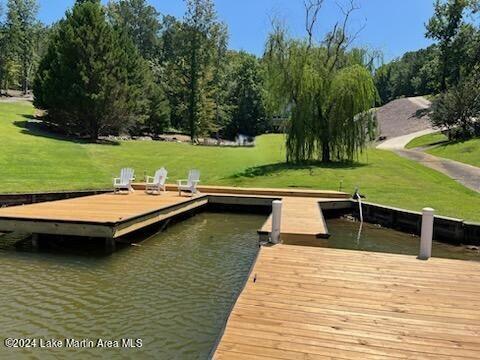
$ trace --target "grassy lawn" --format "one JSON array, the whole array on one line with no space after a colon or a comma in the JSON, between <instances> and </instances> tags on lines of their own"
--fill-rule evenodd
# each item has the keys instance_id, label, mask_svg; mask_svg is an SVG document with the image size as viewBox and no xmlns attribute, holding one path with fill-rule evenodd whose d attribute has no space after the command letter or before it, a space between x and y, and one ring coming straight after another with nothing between
<instances>
[{"instance_id":1,"label":"grassy lawn","mask_svg":"<svg viewBox=\"0 0 480 360\"><path fill-rule=\"evenodd\" d=\"M475 166L480 167L480 138L473 139L468 141L448 143L446 136L440 133L435 133L426 135L413 139L405 148L411 148L427 146L433 146L432 148L427 150L426 152L431 154L437 156L454 160Z\"/></svg>"},{"instance_id":2,"label":"grassy lawn","mask_svg":"<svg viewBox=\"0 0 480 360\"><path fill-rule=\"evenodd\" d=\"M430 153L437 156L447 158L468 164L475 166L480 167L480 138L476 138L468 141L452 143L450 144L443 144L439 146L433 148L427 151Z\"/></svg>"},{"instance_id":3,"label":"grassy lawn","mask_svg":"<svg viewBox=\"0 0 480 360\"><path fill-rule=\"evenodd\" d=\"M158 167L165 166L169 171L169 180L173 183L176 179L185 177L187 170L194 167L202 171L202 183L224 185L313 188L338 190L340 181L343 181L343 189L351 193L357 184L369 201L416 210L428 205L436 208L440 214L480 221L480 194L469 190L443 175L413 162L386 151L370 149L355 164L345 164L290 166L284 164L284 139L282 135L267 135L259 137L255 148L225 148L203 147L180 143L150 142L123 142L118 145L91 144L58 139L36 130L35 126L25 123L35 110L29 103L0 103L0 132L2 136L0 159L0 180L3 187L2 192L16 192L102 188L111 187L111 180L123 166L135 167L138 177L142 178L144 170L151 174Z\"/></svg>"}]
</instances>

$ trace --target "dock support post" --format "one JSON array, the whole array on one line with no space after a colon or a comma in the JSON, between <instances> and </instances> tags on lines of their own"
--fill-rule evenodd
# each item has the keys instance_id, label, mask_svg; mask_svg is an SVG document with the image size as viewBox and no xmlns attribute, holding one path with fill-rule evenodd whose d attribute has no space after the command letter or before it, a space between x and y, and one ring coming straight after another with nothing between
<instances>
[{"instance_id":1,"label":"dock support post","mask_svg":"<svg viewBox=\"0 0 480 360\"><path fill-rule=\"evenodd\" d=\"M113 253L116 249L116 244L115 239L111 238L105 238L105 251L108 253Z\"/></svg>"},{"instance_id":2,"label":"dock support post","mask_svg":"<svg viewBox=\"0 0 480 360\"><path fill-rule=\"evenodd\" d=\"M278 200L274 200L272 203L272 226L271 237L270 241L274 244L278 244L280 241L280 233L281 219L282 201Z\"/></svg>"},{"instance_id":3,"label":"dock support post","mask_svg":"<svg viewBox=\"0 0 480 360\"><path fill-rule=\"evenodd\" d=\"M32 234L31 237L31 241L32 247L34 251L38 251L40 249L40 245L39 234Z\"/></svg>"},{"instance_id":4,"label":"dock support post","mask_svg":"<svg viewBox=\"0 0 480 360\"><path fill-rule=\"evenodd\" d=\"M434 209L430 208L424 208L422 211L422 224L421 231L420 250L418 258L422 260L427 260L431 257L432 245L433 234L434 214Z\"/></svg>"}]
</instances>

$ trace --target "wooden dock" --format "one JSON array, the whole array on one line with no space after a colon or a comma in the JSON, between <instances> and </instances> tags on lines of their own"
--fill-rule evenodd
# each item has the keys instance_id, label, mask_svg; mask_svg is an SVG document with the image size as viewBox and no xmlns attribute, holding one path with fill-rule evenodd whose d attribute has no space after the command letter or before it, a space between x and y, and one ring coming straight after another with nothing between
<instances>
[{"instance_id":1,"label":"wooden dock","mask_svg":"<svg viewBox=\"0 0 480 360\"><path fill-rule=\"evenodd\" d=\"M193 210L206 205L208 201L208 195L201 195L193 198L187 197L179 197L177 193L167 192L158 196L148 195L140 191L134 193L117 195L111 193L21 206L17 206L0 209L0 231L18 231L39 234L85 236L93 237L116 238L155 223L172 217L181 213Z\"/></svg>"},{"instance_id":2,"label":"wooden dock","mask_svg":"<svg viewBox=\"0 0 480 360\"><path fill-rule=\"evenodd\" d=\"M293 237L298 230L297 237L306 239L326 231L318 201L331 200L347 201L348 194L331 191L276 189L253 189L204 186L200 188L201 193L191 197L178 195L177 191L168 191L159 195L146 195L138 184L135 193L116 195L111 193L11 207L0 209L0 232L16 231L39 234L82 236L114 239L153 224L208 205L209 201L222 202L231 205L240 204L246 206L271 205L271 201L288 195L288 206L285 210L287 215L290 211L291 216L285 218L285 228ZM304 212L308 208L311 223L295 228L293 222L298 222L300 217L293 217L294 212ZM169 189L174 189L172 184Z\"/></svg>"},{"instance_id":3,"label":"wooden dock","mask_svg":"<svg viewBox=\"0 0 480 360\"><path fill-rule=\"evenodd\" d=\"M431 258L427 261L418 260L413 256L284 245L278 245L271 247L263 247L245 287L231 313L224 333L214 355L215 359L433 359L480 359L480 290L477 285L480 280L480 263L457 260Z\"/></svg>"}]
</instances>

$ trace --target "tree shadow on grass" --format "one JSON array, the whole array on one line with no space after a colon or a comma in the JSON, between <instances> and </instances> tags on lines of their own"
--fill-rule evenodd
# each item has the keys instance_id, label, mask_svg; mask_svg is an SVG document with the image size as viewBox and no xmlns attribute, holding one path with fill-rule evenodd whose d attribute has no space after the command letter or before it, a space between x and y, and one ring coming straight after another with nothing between
<instances>
[{"instance_id":1,"label":"tree shadow on grass","mask_svg":"<svg viewBox=\"0 0 480 360\"><path fill-rule=\"evenodd\" d=\"M457 139L449 140L447 139L438 141L434 143L429 144L427 148L421 150L427 150L434 147L441 147L445 148L452 145L463 144L469 141L474 140L480 140L480 137L471 137L473 138L461 139ZM475 151L478 149L474 146L467 146L463 148L460 148L458 151L461 153L470 153Z\"/></svg>"},{"instance_id":2,"label":"tree shadow on grass","mask_svg":"<svg viewBox=\"0 0 480 360\"><path fill-rule=\"evenodd\" d=\"M444 146L452 144L453 143L447 140L439 140L424 146L420 146L416 148L417 150L424 151L434 148L438 146Z\"/></svg>"},{"instance_id":3,"label":"tree shadow on grass","mask_svg":"<svg viewBox=\"0 0 480 360\"><path fill-rule=\"evenodd\" d=\"M12 124L22 129L21 132L23 134L47 138L57 140L75 143L80 144L89 144L112 145L120 145L119 141L114 141L103 139L95 142L90 140L90 139L73 136L58 132L54 131L53 126L49 126L47 122L43 121L41 118L28 114L22 114L21 116L27 120L15 121Z\"/></svg>"},{"instance_id":4,"label":"tree shadow on grass","mask_svg":"<svg viewBox=\"0 0 480 360\"><path fill-rule=\"evenodd\" d=\"M311 176L313 176L313 170L318 169L351 169L351 170L362 167L368 166L368 164L356 162L334 162L326 163L318 161L311 161L298 164L288 163L280 163L270 164L248 168L241 172L234 174L228 178L230 179L245 178L251 178L255 177L273 175L279 172L287 170L309 170Z\"/></svg>"}]
</instances>

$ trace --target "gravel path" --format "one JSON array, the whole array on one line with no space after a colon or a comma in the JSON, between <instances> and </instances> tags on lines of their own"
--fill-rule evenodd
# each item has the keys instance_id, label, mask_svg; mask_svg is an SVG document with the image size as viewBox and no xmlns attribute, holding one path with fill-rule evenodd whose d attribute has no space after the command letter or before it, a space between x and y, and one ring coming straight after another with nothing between
<instances>
[{"instance_id":1,"label":"gravel path","mask_svg":"<svg viewBox=\"0 0 480 360\"><path fill-rule=\"evenodd\" d=\"M379 149L384 149L391 150L400 149L404 149L407 144L412 140L418 137L432 133L437 132L439 130L427 129L408 134L388 139L376 146Z\"/></svg>"},{"instance_id":2,"label":"gravel path","mask_svg":"<svg viewBox=\"0 0 480 360\"><path fill-rule=\"evenodd\" d=\"M386 137L387 139L404 135L406 135L431 128L431 126L429 118L425 111L430 105L429 101L422 97L417 97L413 98L405 98L395 100L377 109L377 117L380 129L380 135Z\"/></svg>"},{"instance_id":3,"label":"gravel path","mask_svg":"<svg viewBox=\"0 0 480 360\"><path fill-rule=\"evenodd\" d=\"M466 187L475 191L480 192L480 168L448 159L438 157L416 150L398 149L394 152L403 157L416 161L421 164L445 174Z\"/></svg>"},{"instance_id":4,"label":"gravel path","mask_svg":"<svg viewBox=\"0 0 480 360\"><path fill-rule=\"evenodd\" d=\"M33 96L27 96L25 97L0 97L0 103L13 103L23 101L33 101Z\"/></svg>"}]
</instances>

